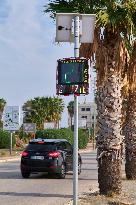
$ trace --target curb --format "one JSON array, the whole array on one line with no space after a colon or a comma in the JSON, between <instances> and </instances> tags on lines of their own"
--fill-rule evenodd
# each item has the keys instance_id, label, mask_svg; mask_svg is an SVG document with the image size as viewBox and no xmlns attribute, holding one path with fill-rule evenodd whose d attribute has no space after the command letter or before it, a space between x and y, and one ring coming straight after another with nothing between
<instances>
[{"instance_id":1,"label":"curb","mask_svg":"<svg viewBox=\"0 0 136 205\"><path fill-rule=\"evenodd\" d=\"M0 159L0 163L5 162L13 161L17 161L21 159L20 157L16 158L12 158L4 159Z\"/></svg>"}]
</instances>

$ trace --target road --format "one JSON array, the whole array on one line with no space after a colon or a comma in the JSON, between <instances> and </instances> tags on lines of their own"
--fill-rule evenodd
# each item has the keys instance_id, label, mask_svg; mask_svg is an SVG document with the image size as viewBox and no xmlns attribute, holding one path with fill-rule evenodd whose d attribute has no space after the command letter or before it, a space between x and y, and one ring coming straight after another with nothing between
<instances>
[{"instance_id":1,"label":"road","mask_svg":"<svg viewBox=\"0 0 136 205\"><path fill-rule=\"evenodd\" d=\"M31 175L29 179L23 179L21 176L19 167L21 162L17 161L13 161L15 162L10 162L0 163L0 205L25 205L23 204L31 205L63 205L72 199L73 185L72 177L73 177L72 173L68 173L65 179L48 178L50 177L45 174L35 174ZM95 151L90 153L81 153L83 162L82 171L81 175L79 177L79 193L82 194L92 188L97 187L97 168L96 155Z\"/></svg>"}]
</instances>

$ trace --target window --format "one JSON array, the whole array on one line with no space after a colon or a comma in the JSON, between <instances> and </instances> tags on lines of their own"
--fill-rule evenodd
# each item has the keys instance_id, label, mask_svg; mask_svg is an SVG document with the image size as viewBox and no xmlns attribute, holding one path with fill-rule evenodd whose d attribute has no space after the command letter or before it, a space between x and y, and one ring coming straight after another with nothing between
<instances>
[{"instance_id":1,"label":"window","mask_svg":"<svg viewBox=\"0 0 136 205\"><path fill-rule=\"evenodd\" d=\"M80 118L84 118L87 119L87 116L83 116Z\"/></svg>"},{"instance_id":2,"label":"window","mask_svg":"<svg viewBox=\"0 0 136 205\"><path fill-rule=\"evenodd\" d=\"M92 127L94 128L94 123L92 123Z\"/></svg>"},{"instance_id":3,"label":"window","mask_svg":"<svg viewBox=\"0 0 136 205\"><path fill-rule=\"evenodd\" d=\"M85 108L81 108L81 111L85 111Z\"/></svg>"},{"instance_id":4,"label":"window","mask_svg":"<svg viewBox=\"0 0 136 205\"><path fill-rule=\"evenodd\" d=\"M90 111L90 108L86 108L86 111Z\"/></svg>"},{"instance_id":5,"label":"window","mask_svg":"<svg viewBox=\"0 0 136 205\"><path fill-rule=\"evenodd\" d=\"M57 149L60 150L58 149L62 150L66 149L66 145L65 142L62 142L58 144Z\"/></svg>"},{"instance_id":6,"label":"window","mask_svg":"<svg viewBox=\"0 0 136 205\"><path fill-rule=\"evenodd\" d=\"M94 119L94 116L92 116L92 119Z\"/></svg>"},{"instance_id":7,"label":"window","mask_svg":"<svg viewBox=\"0 0 136 205\"><path fill-rule=\"evenodd\" d=\"M29 143L29 144L27 148L28 150L35 151L40 151L38 150L43 151L52 151L56 150L56 147L54 143L48 142L50 143L47 142L43 144L33 143Z\"/></svg>"}]
</instances>

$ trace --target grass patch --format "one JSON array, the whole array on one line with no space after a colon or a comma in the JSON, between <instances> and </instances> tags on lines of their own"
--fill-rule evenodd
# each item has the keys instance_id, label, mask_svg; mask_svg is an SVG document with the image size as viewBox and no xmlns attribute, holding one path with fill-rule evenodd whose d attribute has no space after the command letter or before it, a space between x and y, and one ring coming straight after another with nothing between
<instances>
[{"instance_id":1,"label":"grass patch","mask_svg":"<svg viewBox=\"0 0 136 205\"><path fill-rule=\"evenodd\" d=\"M5 157L16 156L20 156L20 155L22 151L23 150L12 150L12 155L10 155L10 150L6 149L0 149L0 158Z\"/></svg>"}]
</instances>

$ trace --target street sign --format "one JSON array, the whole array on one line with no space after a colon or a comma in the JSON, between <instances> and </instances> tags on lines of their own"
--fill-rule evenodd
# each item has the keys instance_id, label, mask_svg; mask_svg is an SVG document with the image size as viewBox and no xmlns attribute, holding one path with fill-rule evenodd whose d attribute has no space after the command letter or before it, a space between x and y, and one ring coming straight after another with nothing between
<instances>
[{"instance_id":1,"label":"street sign","mask_svg":"<svg viewBox=\"0 0 136 205\"><path fill-rule=\"evenodd\" d=\"M35 133L36 131L36 124L34 123L23 123L23 131L27 133Z\"/></svg>"},{"instance_id":2,"label":"street sign","mask_svg":"<svg viewBox=\"0 0 136 205\"><path fill-rule=\"evenodd\" d=\"M20 126L20 111L19 106L7 106L4 111L3 124L3 129L6 130L11 131L15 131L19 130Z\"/></svg>"},{"instance_id":3,"label":"street sign","mask_svg":"<svg viewBox=\"0 0 136 205\"><path fill-rule=\"evenodd\" d=\"M55 122L47 122L45 123L44 124L44 129L55 129Z\"/></svg>"}]
</instances>

